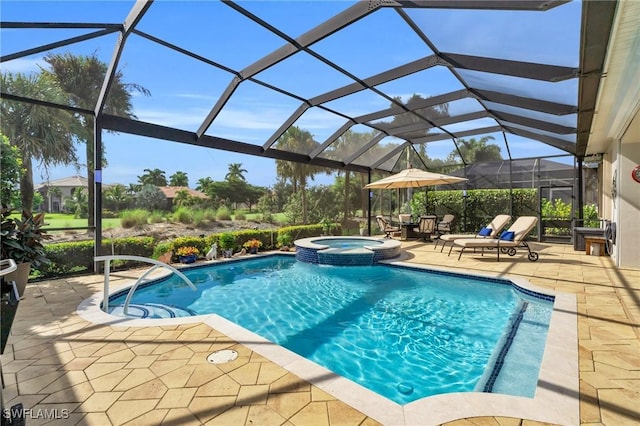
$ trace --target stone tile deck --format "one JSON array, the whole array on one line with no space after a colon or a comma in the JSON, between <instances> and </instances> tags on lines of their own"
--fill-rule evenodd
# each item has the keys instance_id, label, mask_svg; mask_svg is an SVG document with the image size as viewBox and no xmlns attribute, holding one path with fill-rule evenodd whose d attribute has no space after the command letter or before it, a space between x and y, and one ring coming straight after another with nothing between
<instances>
[{"instance_id":1,"label":"stone tile deck","mask_svg":"<svg viewBox=\"0 0 640 426\"><path fill-rule=\"evenodd\" d=\"M133 425L179 424L234 425L374 425L378 422L203 323L147 327L133 327L95 324L82 319L75 311L81 301L102 290L103 276L97 275L68 278L30 284L20 305L2 361L5 406L9 407L19 402L31 412L26 424ZM567 245L534 244L540 253L540 261L531 264L520 252L513 259L506 256L498 263L493 252L483 256L465 252L461 260L433 248L433 243L407 241L402 244L412 263L470 271L507 274L528 279L533 285L577 295L580 381L580 420L581 425L637 425L640 419L640 271L615 269L609 257L586 256ZM537 425L542 423L521 418L477 417L451 421L446 425ZM205 358L213 351L228 348L236 350L240 357L227 364L210 365ZM130 271L112 275L112 287L125 285L138 275ZM429 423L429 413L424 413L424 424Z\"/></svg>"}]
</instances>

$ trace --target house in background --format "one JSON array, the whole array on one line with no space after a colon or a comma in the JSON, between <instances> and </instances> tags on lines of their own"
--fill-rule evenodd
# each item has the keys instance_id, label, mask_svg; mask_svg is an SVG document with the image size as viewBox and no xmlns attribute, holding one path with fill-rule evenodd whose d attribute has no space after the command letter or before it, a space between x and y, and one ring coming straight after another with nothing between
<instances>
[{"instance_id":1,"label":"house in background","mask_svg":"<svg viewBox=\"0 0 640 426\"><path fill-rule=\"evenodd\" d=\"M203 199L207 199L208 197L207 195L199 191L183 186L160 186L159 188L166 197L167 201L166 209L171 210L173 207L175 198L177 193L181 191L187 191L189 196L198 198Z\"/></svg>"},{"instance_id":2,"label":"house in background","mask_svg":"<svg viewBox=\"0 0 640 426\"><path fill-rule=\"evenodd\" d=\"M41 208L42 211L52 213L58 213L63 212L64 201L72 197L73 191L77 188L88 188L88 179L78 175L73 176L44 182L36 186L35 190L43 196L44 202Z\"/></svg>"}]
</instances>

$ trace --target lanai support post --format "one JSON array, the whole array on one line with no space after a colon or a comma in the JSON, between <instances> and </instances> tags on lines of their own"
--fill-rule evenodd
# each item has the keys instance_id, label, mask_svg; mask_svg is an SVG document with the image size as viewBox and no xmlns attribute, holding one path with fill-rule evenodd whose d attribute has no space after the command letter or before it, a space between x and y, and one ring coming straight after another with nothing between
<instances>
[{"instance_id":1,"label":"lanai support post","mask_svg":"<svg viewBox=\"0 0 640 426\"><path fill-rule=\"evenodd\" d=\"M578 198L577 207L578 211L577 214L578 222L579 226L585 226L583 221L584 217L583 212L584 203L583 184L583 157L577 157L577 192Z\"/></svg>"},{"instance_id":2,"label":"lanai support post","mask_svg":"<svg viewBox=\"0 0 640 426\"><path fill-rule=\"evenodd\" d=\"M368 188L367 197L367 211L367 235L371 236L372 234L371 223L372 199L373 190L369 189ZM367 183L371 183L371 169L369 169L367 173L368 174Z\"/></svg>"},{"instance_id":3,"label":"lanai support post","mask_svg":"<svg viewBox=\"0 0 640 426\"><path fill-rule=\"evenodd\" d=\"M102 137L101 114L94 118L94 147L93 151L94 155L94 199L87 202L94 202L94 259L101 255L102 237L102 154L103 150L102 141ZM100 273L100 266L99 262L94 261L94 273Z\"/></svg>"}]
</instances>

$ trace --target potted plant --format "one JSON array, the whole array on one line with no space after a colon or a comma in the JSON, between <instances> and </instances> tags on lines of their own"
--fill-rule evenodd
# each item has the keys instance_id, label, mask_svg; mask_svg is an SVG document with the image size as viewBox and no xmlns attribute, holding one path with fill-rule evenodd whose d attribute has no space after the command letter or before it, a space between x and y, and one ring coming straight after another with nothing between
<instances>
[{"instance_id":1,"label":"potted plant","mask_svg":"<svg viewBox=\"0 0 640 426\"><path fill-rule=\"evenodd\" d=\"M43 241L52 238L41 228L45 225L44 220L44 213L40 213L35 215L24 212L21 218L14 218L10 217L12 210L3 207L1 213L2 219L0 235L1 259L12 259L16 262L18 269L5 277L6 281L15 281L18 288L19 295L22 296L30 273L31 266L37 267L51 262L46 257L43 244Z\"/></svg>"},{"instance_id":2,"label":"potted plant","mask_svg":"<svg viewBox=\"0 0 640 426\"><path fill-rule=\"evenodd\" d=\"M184 264L188 264L196 262L197 257L200 253L198 248L191 246L184 246L177 249L176 254L179 258L179 261Z\"/></svg>"},{"instance_id":3,"label":"potted plant","mask_svg":"<svg viewBox=\"0 0 640 426\"><path fill-rule=\"evenodd\" d=\"M258 250L262 245L262 242L259 240L254 238L247 241L243 244L243 248L247 249L250 254L257 254Z\"/></svg>"},{"instance_id":4,"label":"potted plant","mask_svg":"<svg viewBox=\"0 0 640 426\"><path fill-rule=\"evenodd\" d=\"M223 254L225 258L230 258L233 253L234 245L235 247L236 238L234 234L229 232L225 232L220 235L219 240L219 247L223 250Z\"/></svg>"},{"instance_id":5,"label":"potted plant","mask_svg":"<svg viewBox=\"0 0 640 426\"><path fill-rule=\"evenodd\" d=\"M278 234L277 238L277 242L279 246L281 251L289 251L290 248L293 241L291 234L284 232L286 233L282 233Z\"/></svg>"}]
</instances>

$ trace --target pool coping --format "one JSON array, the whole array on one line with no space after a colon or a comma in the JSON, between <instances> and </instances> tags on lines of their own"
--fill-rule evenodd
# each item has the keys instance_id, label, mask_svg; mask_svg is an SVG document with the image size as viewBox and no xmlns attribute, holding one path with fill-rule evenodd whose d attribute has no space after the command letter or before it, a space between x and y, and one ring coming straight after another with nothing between
<instances>
[{"instance_id":1,"label":"pool coping","mask_svg":"<svg viewBox=\"0 0 640 426\"><path fill-rule=\"evenodd\" d=\"M331 246L315 243L313 241L321 239L340 239L373 240L381 242L382 244L370 246L364 246L364 248L371 250L376 250L402 247L401 244L398 240L366 236L322 236L318 237L311 237L299 239L295 241L295 245L299 247L317 250L329 249Z\"/></svg>"},{"instance_id":2,"label":"pool coping","mask_svg":"<svg viewBox=\"0 0 640 426\"><path fill-rule=\"evenodd\" d=\"M78 306L77 312L83 319L95 323L131 327L146 327L176 325L201 322L226 335L287 370L383 424L406 425L435 425L463 418L483 416L497 416L521 418L543 422L567 425L579 425L579 390L577 312L577 300L574 294L551 292L533 285L527 280L517 276L482 273L456 269L457 273L492 279L507 280L526 290L555 297L546 344L534 398L530 398L490 393L472 392L442 394L428 397L403 405L394 402L297 354L215 314L189 317L158 319L130 319L109 315L99 309L102 291L85 300ZM450 269L419 265L401 260L386 260L379 263L446 273L453 273Z\"/></svg>"}]
</instances>

